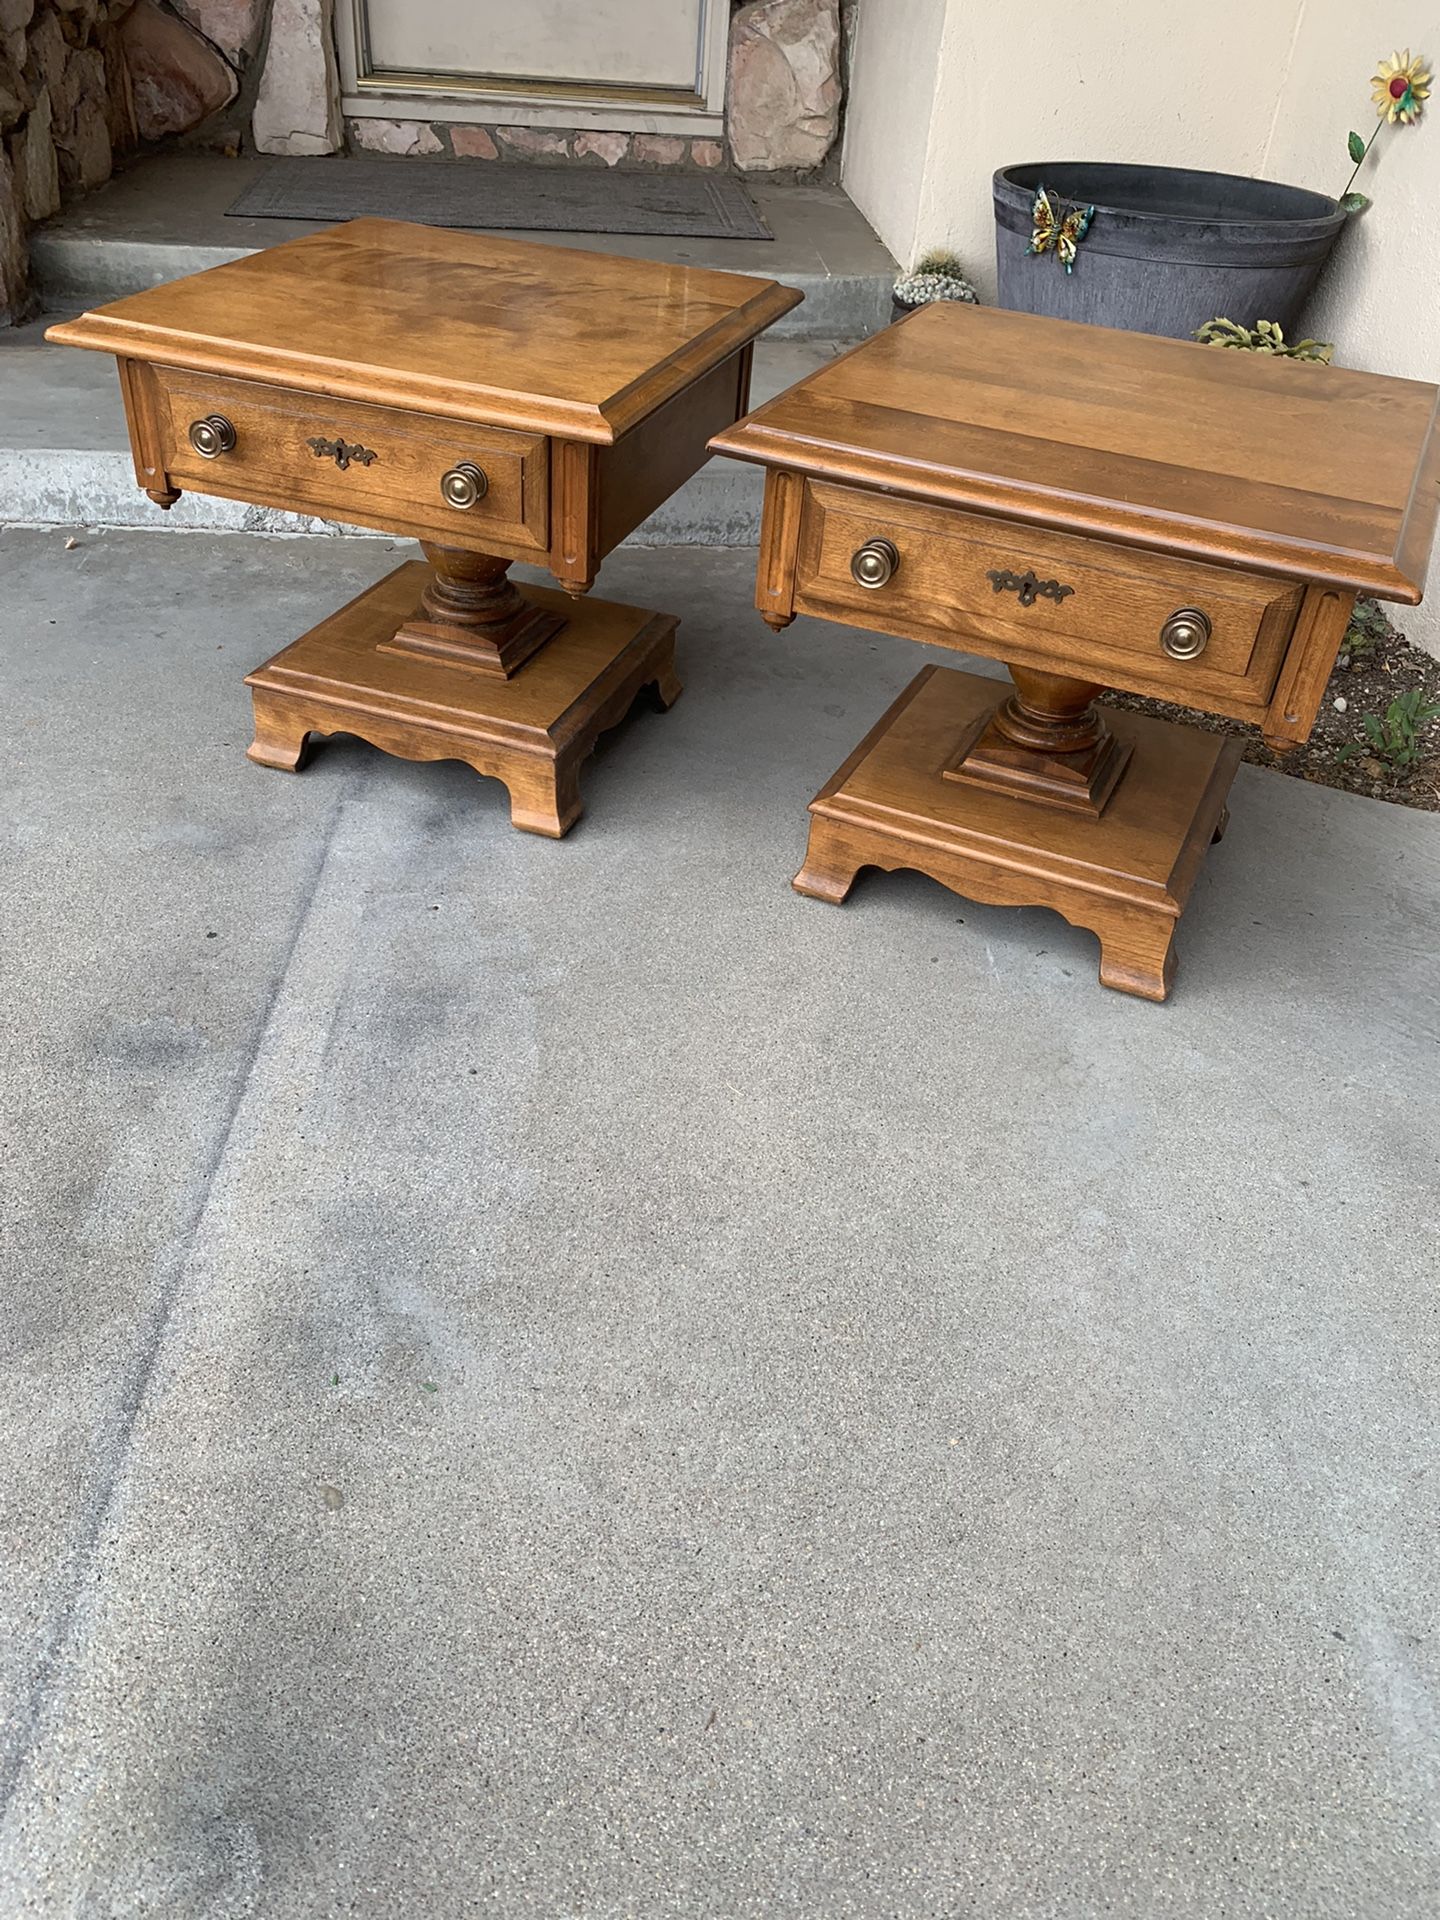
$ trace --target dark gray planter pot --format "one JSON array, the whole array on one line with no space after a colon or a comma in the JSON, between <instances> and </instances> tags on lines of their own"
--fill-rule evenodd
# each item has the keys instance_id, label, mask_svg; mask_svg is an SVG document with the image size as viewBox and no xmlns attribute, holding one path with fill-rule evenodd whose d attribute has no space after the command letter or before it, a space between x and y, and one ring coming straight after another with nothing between
<instances>
[{"instance_id":1,"label":"dark gray planter pot","mask_svg":"<svg viewBox=\"0 0 1440 1920\"><path fill-rule=\"evenodd\" d=\"M1252 327L1260 319L1275 320L1290 334L1347 217L1336 201L1316 192L1252 178L1172 168L1075 162L1014 166L996 172L993 183L1000 307L1183 339L1217 314ZM1029 256L1035 188L1042 180L1054 202L1095 206L1095 216L1068 276L1052 252Z\"/></svg>"}]
</instances>

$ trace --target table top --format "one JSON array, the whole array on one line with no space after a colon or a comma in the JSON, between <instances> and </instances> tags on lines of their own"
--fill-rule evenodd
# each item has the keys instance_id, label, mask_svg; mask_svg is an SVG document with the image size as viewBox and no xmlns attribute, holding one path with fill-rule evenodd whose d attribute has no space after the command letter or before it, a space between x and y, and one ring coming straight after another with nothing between
<instances>
[{"instance_id":1,"label":"table top","mask_svg":"<svg viewBox=\"0 0 1440 1920\"><path fill-rule=\"evenodd\" d=\"M712 450L773 466L1141 547L1348 588L1412 604L1419 601L1440 503L1439 390L1430 384L979 307L934 303L823 367L712 440Z\"/></svg>"},{"instance_id":2,"label":"table top","mask_svg":"<svg viewBox=\"0 0 1440 1920\"><path fill-rule=\"evenodd\" d=\"M765 279L369 218L331 228L106 305L48 330L49 340L192 370L270 381L289 387L608 445L800 301L800 292Z\"/></svg>"}]
</instances>

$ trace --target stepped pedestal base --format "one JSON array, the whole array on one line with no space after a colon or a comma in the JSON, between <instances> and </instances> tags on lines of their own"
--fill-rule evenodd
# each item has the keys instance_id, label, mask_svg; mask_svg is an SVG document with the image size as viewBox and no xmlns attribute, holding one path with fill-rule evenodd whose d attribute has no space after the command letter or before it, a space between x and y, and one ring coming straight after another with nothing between
<instances>
[{"instance_id":1,"label":"stepped pedestal base","mask_svg":"<svg viewBox=\"0 0 1440 1920\"><path fill-rule=\"evenodd\" d=\"M623 719L641 689L649 688L660 708L668 708L681 693L673 661L675 617L536 587L520 590L526 610L496 646L488 639L476 658L436 620L431 568L419 562L405 564L246 677L254 702L255 738L248 755L261 765L293 771L302 767L311 735L348 733L400 758L421 761L457 759L507 785L513 825L558 839L581 814L579 767L600 734Z\"/></svg>"},{"instance_id":2,"label":"stepped pedestal base","mask_svg":"<svg viewBox=\"0 0 1440 1920\"><path fill-rule=\"evenodd\" d=\"M1104 715L1111 744L1076 783L1084 799L1071 792L1047 798L1037 785L1008 787L987 777L956 778L968 742L988 742L999 689L993 679L927 665L814 800L806 860L793 885L805 895L842 903L863 868L919 870L966 897L999 905L1044 905L1099 936L1101 984L1151 1000L1166 999L1175 973L1174 935L1207 849L1224 832L1226 795L1243 750L1239 738L1199 731L1146 715L1116 712Z\"/></svg>"}]
</instances>

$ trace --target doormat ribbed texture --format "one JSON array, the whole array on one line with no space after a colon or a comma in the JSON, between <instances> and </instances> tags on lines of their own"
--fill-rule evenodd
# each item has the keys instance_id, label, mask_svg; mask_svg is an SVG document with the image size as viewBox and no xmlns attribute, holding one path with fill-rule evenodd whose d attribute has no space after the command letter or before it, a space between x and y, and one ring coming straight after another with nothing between
<instances>
[{"instance_id":1,"label":"doormat ribbed texture","mask_svg":"<svg viewBox=\"0 0 1440 1920\"><path fill-rule=\"evenodd\" d=\"M331 222L376 215L449 228L527 230L769 240L773 237L744 186L733 175L622 172L513 164L375 157L320 157L272 160L227 210L229 215Z\"/></svg>"}]
</instances>

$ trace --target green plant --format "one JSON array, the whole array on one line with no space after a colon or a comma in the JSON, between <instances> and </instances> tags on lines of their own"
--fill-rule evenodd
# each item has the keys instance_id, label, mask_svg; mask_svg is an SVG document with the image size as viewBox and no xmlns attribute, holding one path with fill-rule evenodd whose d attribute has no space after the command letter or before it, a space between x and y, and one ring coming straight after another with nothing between
<instances>
[{"instance_id":1,"label":"green plant","mask_svg":"<svg viewBox=\"0 0 1440 1920\"><path fill-rule=\"evenodd\" d=\"M1355 604L1339 653L1353 660L1370 658L1379 642L1392 636L1394 630L1382 607L1373 599L1358 599Z\"/></svg>"},{"instance_id":2,"label":"green plant","mask_svg":"<svg viewBox=\"0 0 1440 1920\"><path fill-rule=\"evenodd\" d=\"M963 278L963 266L958 256L952 252L941 249L929 251L919 259L913 271L920 274L936 274L959 278Z\"/></svg>"},{"instance_id":3,"label":"green plant","mask_svg":"<svg viewBox=\"0 0 1440 1920\"><path fill-rule=\"evenodd\" d=\"M1424 756L1424 745L1421 737L1426 727L1440 715L1440 702L1426 700L1419 688L1412 688L1391 702L1384 715L1366 714L1360 718L1366 741L1347 743L1336 757L1339 763L1368 752L1398 775L1405 776L1412 772Z\"/></svg>"},{"instance_id":4,"label":"green plant","mask_svg":"<svg viewBox=\"0 0 1440 1920\"><path fill-rule=\"evenodd\" d=\"M1307 339L1292 343L1285 342L1282 328L1273 321L1261 320L1253 330L1222 316L1217 316L1197 329L1193 337L1203 344L1329 364L1333 351L1333 344Z\"/></svg>"}]
</instances>

